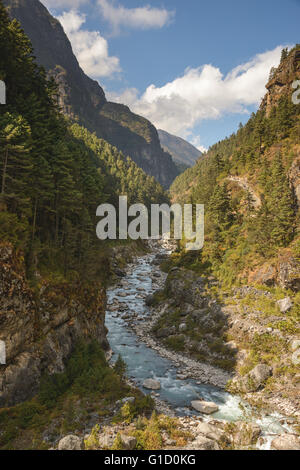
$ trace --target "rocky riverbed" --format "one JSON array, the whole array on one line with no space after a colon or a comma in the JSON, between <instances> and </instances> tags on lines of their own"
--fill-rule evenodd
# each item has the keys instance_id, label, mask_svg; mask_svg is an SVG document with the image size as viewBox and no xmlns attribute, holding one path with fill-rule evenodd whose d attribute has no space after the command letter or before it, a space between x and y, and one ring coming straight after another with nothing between
<instances>
[{"instance_id":1,"label":"rocky riverbed","mask_svg":"<svg viewBox=\"0 0 300 470\"><path fill-rule=\"evenodd\" d=\"M116 284L108 290L108 310L106 318L106 324L109 330L108 339L112 348L113 357L120 353L127 364L129 379L132 384L137 385L146 393L151 393L156 402L158 411L170 415L183 416L187 423L201 418L205 422L209 420L212 425L221 427L228 423L249 422L260 428L260 441L256 444L258 448L270 448L272 441L277 437L293 432L289 426L292 422L277 414L267 413L257 413L238 397L225 392L225 386L232 374L210 364L203 363L193 359L184 354L174 352L163 346L152 332L153 327L168 306L149 308L146 304L151 304L151 296L164 287L167 277L159 268L159 260L172 247L153 245L151 253L137 259L132 263L128 265ZM211 411L212 416L201 413L195 414L195 405L192 409L192 402L204 402L215 404L217 408ZM151 391L142 385L149 379L160 385Z\"/></svg>"}]
</instances>

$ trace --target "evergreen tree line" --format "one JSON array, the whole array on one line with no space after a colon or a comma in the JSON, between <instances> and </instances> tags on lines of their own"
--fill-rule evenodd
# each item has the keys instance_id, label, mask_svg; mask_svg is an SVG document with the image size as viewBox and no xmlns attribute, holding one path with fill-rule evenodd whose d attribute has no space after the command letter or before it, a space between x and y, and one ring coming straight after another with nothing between
<instances>
[{"instance_id":1,"label":"evergreen tree line","mask_svg":"<svg viewBox=\"0 0 300 470\"><path fill-rule=\"evenodd\" d=\"M289 180L289 169L296 155L293 149L300 139L300 107L292 103L290 94L281 97L268 116L263 108L252 114L246 125L240 125L236 133L212 146L206 155L197 162L196 166L179 175L171 187L171 193L180 202L200 203L205 205L206 218L205 229L206 237L203 251L197 254L198 263L204 263L231 282L257 258L262 260L273 256L282 247L286 247L298 236L297 229L299 223L295 195ZM261 198L261 206L255 209L252 195L246 191L233 191L232 183L227 179L231 176L245 177ZM293 51L288 52L284 50L282 56L283 63Z\"/></svg>"},{"instance_id":2,"label":"evergreen tree line","mask_svg":"<svg viewBox=\"0 0 300 470\"><path fill-rule=\"evenodd\" d=\"M0 107L0 234L1 240L8 240L25 251L29 273L34 271L42 261L45 266L52 264L60 268L64 276L86 270L89 260L94 259L101 243L95 235L97 205L107 202L117 204L119 194L127 194L130 203L141 202L148 206L153 202L166 202L166 196L162 188L152 177L148 176L128 157L123 156L118 150L81 127L66 120L60 112L57 103L57 87L53 80L48 80L44 69L36 64L31 43L16 20L10 20L5 8L0 0L0 80L5 81L7 92L7 104Z\"/></svg>"}]
</instances>

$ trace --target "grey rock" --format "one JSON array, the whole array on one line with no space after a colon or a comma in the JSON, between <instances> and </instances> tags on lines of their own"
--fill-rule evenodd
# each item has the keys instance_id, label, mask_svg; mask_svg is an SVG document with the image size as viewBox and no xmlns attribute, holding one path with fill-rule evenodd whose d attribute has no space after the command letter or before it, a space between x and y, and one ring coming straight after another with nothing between
<instances>
[{"instance_id":1,"label":"grey rock","mask_svg":"<svg viewBox=\"0 0 300 470\"><path fill-rule=\"evenodd\" d=\"M286 297L286 298L279 300L277 303L281 312L281 313L285 313L289 311L292 308L293 304L290 298L291 297Z\"/></svg>"},{"instance_id":2,"label":"grey rock","mask_svg":"<svg viewBox=\"0 0 300 470\"><path fill-rule=\"evenodd\" d=\"M154 379L146 379L143 383L143 387L150 390L159 390L161 389L161 385L160 382Z\"/></svg>"},{"instance_id":3,"label":"grey rock","mask_svg":"<svg viewBox=\"0 0 300 470\"><path fill-rule=\"evenodd\" d=\"M193 401L192 400L191 405L193 408L201 413L208 414L212 414L218 411L219 409L218 405L212 402L200 401Z\"/></svg>"},{"instance_id":4,"label":"grey rock","mask_svg":"<svg viewBox=\"0 0 300 470\"><path fill-rule=\"evenodd\" d=\"M186 331L187 330L187 326L186 323L182 323L181 325L180 323L179 330L181 333Z\"/></svg>"},{"instance_id":5,"label":"grey rock","mask_svg":"<svg viewBox=\"0 0 300 470\"><path fill-rule=\"evenodd\" d=\"M123 434L120 435L120 436L122 444L123 444L125 450L132 450L136 447L137 441L135 437L130 436Z\"/></svg>"},{"instance_id":6,"label":"grey rock","mask_svg":"<svg viewBox=\"0 0 300 470\"><path fill-rule=\"evenodd\" d=\"M291 434L284 434L274 439L271 444L271 448L277 450L300 450L300 439L298 436Z\"/></svg>"},{"instance_id":7,"label":"grey rock","mask_svg":"<svg viewBox=\"0 0 300 470\"><path fill-rule=\"evenodd\" d=\"M217 442L204 436L199 436L198 438L193 441L190 445L185 448L188 450L202 450L206 451L217 450L215 451L220 450L219 446L218 446Z\"/></svg>"},{"instance_id":8,"label":"grey rock","mask_svg":"<svg viewBox=\"0 0 300 470\"><path fill-rule=\"evenodd\" d=\"M226 435L224 431L215 425L206 422L202 422L197 426L196 430L197 434L201 434L210 439L217 441L226 439Z\"/></svg>"},{"instance_id":9,"label":"grey rock","mask_svg":"<svg viewBox=\"0 0 300 470\"><path fill-rule=\"evenodd\" d=\"M81 450L82 448L82 441L78 436L72 435L67 435L59 441L58 448L58 450L66 450L70 451L75 450Z\"/></svg>"},{"instance_id":10,"label":"grey rock","mask_svg":"<svg viewBox=\"0 0 300 470\"><path fill-rule=\"evenodd\" d=\"M248 391L255 391L262 387L263 385L266 381L272 374L272 368L269 366L265 364L259 364L253 368L246 376L244 382L245 386Z\"/></svg>"}]
</instances>

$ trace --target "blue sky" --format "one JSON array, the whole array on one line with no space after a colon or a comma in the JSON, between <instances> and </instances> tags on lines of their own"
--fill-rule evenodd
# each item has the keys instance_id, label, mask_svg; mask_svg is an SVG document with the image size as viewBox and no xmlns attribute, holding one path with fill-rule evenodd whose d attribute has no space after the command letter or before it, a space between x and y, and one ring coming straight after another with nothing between
<instances>
[{"instance_id":1,"label":"blue sky","mask_svg":"<svg viewBox=\"0 0 300 470\"><path fill-rule=\"evenodd\" d=\"M42 0L52 13L60 19L71 41L75 54L86 73L99 81L106 91L108 98L128 104L134 111L150 119L156 126L183 137L200 147L205 148L235 131L240 121L246 122L251 112L256 109L265 91L264 87L271 66L277 66L282 46L299 43L300 0L211 0L207 1L197 0Z\"/></svg>"}]
</instances>

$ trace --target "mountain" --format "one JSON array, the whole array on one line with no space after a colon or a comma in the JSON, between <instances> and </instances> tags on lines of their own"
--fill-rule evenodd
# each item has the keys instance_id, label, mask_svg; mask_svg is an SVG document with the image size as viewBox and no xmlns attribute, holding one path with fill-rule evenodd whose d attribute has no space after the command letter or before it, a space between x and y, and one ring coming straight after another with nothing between
<instances>
[{"instance_id":1,"label":"mountain","mask_svg":"<svg viewBox=\"0 0 300 470\"><path fill-rule=\"evenodd\" d=\"M299 246L300 170L300 106L293 103L292 96L295 91L293 83L300 79L300 44L290 51L284 49L279 67L272 69L266 86L267 92L257 112L252 114L248 122L230 137L212 146L204 157L175 180L170 189L173 200L184 203L188 200L206 205L206 242L201 254L201 262L207 262L223 281L229 283L245 281L273 285L277 284L297 290L300 286Z\"/></svg>"},{"instance_id":2,"label":"mountain","mask_svg":"<svg viewBox=\"0 0 300 470\"><path fill-rule=\"evenodd\" d=\"M0 307L0 416L2 407L23 401L38 391L42 376L62 371L65 364L79 342L86 345L92 340L108 349L105 323L106 295L105 286L119 264L110 262L113 248L117 248L118 242L99 240L95 234L99 219L96 215L98 204L109 202L117 206L119 194L127 194L130 204L138 202L147 204L169 202L159 183L107 142L75 123L71 125L60 113L55 97L56 87L46 78L44 69L36 64L32 55L32 45L16 20L11 21L0 0L0 76L5 82L7 90L7 104L0 107L0 289L2 301ZM0 429L0 447L4 445L3 434ZM6 363L2 363L3 343ZM0 428L3 429L3 414L0 418ZM132 244L127 250L135 252Z\"/></svg>"},{"instance_id":3,"label":"mountain","mask_svg":"<svg viewBox=\"0 0 300 470\"><path fill-rule=\"evenodd\" d=\"M161 148L157 130L148 120L131 112L127 106L107 101L104 91L97 82L89 78L82 70L72 50L71 44L58 20L53 17L39 0L4 0L4 5L8 8L10 16L17 19L33 44L35 55L39 64L44 66L49 75L55 79L59 88L59 103L64 113L104 140L117 147L125 156L129 156L148 174L155 177L166 189L179 173L170 155Z\"/></svg>"},{"instance_id":4,"label":"mountain","mask_svg":"<svg viewBox=\"0 0 300 470\"><path fill-rule=\"evenodd\" d=\"M167 287L177 309L172 316L161 301L158 308L166 313L157 326L157 335L163 335L170 330L171 318L175 323L177 312L183 310L180 300L180 296L191 305L196 282L212 279L214 283L205 291L212 293L213 301L204 312L210 312L185 323L184 336L165 336L165 344L177 351L182 347L186 353L190 345L190 355L234 371L234 377L227 385L227 390L263 407L281 412L290 409L294 414L299 407L300 323L300 118L300 105L291 97L299 95L300 87L295 93L295 82L300 80L300 43L290 51L284 48L279 66L271 70L266 94L257 112L252 114L245 126L241 125L236 133L212 146L204 157L175 180L170 190L173 200L182 203L205 204L205 239L202 251L186 253L183 249L169 265L169 273ZM207 340L213 332L218 341Z\"/></svg>"},{"instance_id":5,"label":"mountain","mask_svg":"<svg viewBox=\"0 0 300 470\"><path fill-rule=\"evenodd\" d=\"M159 137L162 148L171 155L178 168L187 168L193 166L196 162L202 155L202 154L198 149L188 142L181 138L173 135L163 130L158 130Z\"/></svg>"}]
</instances>

